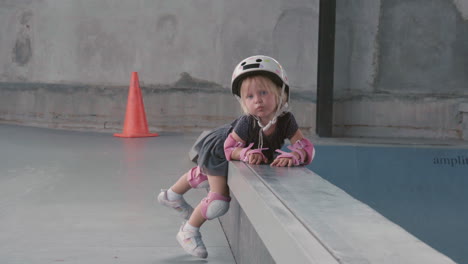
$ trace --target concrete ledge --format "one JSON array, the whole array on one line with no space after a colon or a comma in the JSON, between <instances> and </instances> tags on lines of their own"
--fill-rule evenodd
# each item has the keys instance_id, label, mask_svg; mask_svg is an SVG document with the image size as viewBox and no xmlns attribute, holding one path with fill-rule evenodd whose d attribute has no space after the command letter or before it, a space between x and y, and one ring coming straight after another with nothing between
<instances>
[{"instance_id":1,"label":"concrete ledge","mask_svg":"<svg viewBox=\"0 0 468 264\"><path fill-rule=\"evenodd\" d=\"M314 238L306 228L259 178L251 167L242 162L231 162L229 170L229 185L234 195L256 231L270 253L273 259L277 263L339 263L318 240Z\"/></svg>"},{"instance_id":2,"label":"concrete ledge","mask_svg":"<svg viewBox=\"0 0 468 264\"><path fill-rule=\"evenodd\" d=\"M353 198L340 189L306 168L299 167L289 168L274 168L264 165L253 166L240 162L230 162L229 183L232 193L251 225L271 256L272 260L277 263L419 263L454 263L451 259L430 247L369 207ZM228 236L231 245L238 243L232 239ZM239 229L238 234L246 231Z\"/></svg>"}]
</instances>

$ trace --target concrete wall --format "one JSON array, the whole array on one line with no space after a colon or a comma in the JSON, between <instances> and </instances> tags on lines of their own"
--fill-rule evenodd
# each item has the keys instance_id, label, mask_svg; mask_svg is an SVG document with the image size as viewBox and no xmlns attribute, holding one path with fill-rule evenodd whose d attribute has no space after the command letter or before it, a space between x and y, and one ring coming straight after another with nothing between
<instances>
[{"instance_id":1,"label":"concrete wall","mask_svg":"<svg viewBox=\"0 0 468 264\"><path fill-rule=\"evenodd\" d=\"M96 1L9 0L0 2L0 117L2 121L57 127L104 129L120 129L123 122L130 72L138 71L143 90L149 125L157 130L201 130L215 127L241 114L239 104L229 93L228 89L233 68L243 58L256 54L270 55L278 59L286 69L292 82L293 106L304 129L314 130L315 118L314 96L316 89L318 0L234 1L203 0L193 1L126 1L104 0Z\"/></svg>"},{"instance_id":2,"label":"concrete wall","mask_svg":"<svg viewBox=\"0 0 468 264\"><path fill-rule=\"evenodd\" d=\"M0 122L78 129L120 130L123 123L130 72L139 71L150 128L160 131L199 131L223 124L241 113L237 104L229 94L228 90L232 69L242 58L255 54L266 54L277 58L287 70L292 83L292 109L305 133L315 132L315 116L317 57L318 0L194 1L144 1L103 0L97 1L7 0L0 3ZM468 139L468 128L464 104L468 103L468 76L464 70L468 65L468 2L464 0L338 0L336 34L334 136L407 137L449 139Z\"/></svg>"},{"instance_id":3,"label":"concrete wall","mask_svg":"<svg viewBox=\"0 0 468 264\"><path fill-rule=\"evenodd\" d=\"M459 106L468 100L468 76L465 69L468 64L468 1L458 0L373 0L345 1L337 1L337 20L335 70L335 134L346 136L385 136L441 138L468 138L468 132L462 124L462 113Z\"/></svg>"}]
</instances>

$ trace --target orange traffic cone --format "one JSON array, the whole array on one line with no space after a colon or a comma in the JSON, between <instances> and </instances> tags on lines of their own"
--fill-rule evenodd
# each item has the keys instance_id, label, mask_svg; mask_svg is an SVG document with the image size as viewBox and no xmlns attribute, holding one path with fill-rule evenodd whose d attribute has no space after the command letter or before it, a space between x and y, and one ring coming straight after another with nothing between
<instances>
[{"instance_id":1,"label":"orange traffic cone","mask_svg":"<svg viewBox=\"0 0 468 264\"><path fill-rule=\"evenodd\" d=\"M146 116L141 91L139 84L138 72L132 72L129 90L128 97L125 119L124 124L123 133L119 134L114 134L114 136L119 137L129 138L140 137L149 137L160 136L156 133L149 133L148 128Z\"/></svg>"}]
</instances>

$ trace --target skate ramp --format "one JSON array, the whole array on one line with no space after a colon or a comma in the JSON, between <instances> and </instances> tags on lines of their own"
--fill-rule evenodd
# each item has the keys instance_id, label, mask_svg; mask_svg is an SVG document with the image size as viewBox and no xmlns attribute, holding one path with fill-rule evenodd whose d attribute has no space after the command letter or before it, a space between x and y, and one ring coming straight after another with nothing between
<instances>
[{"instance_id":1,"label":"skate ramp","mask_svg":"<svg viewBox=\"0 0 468 264\"><path fill-rule=\"evenodd\" d=\"M361 144L333 145L316 145L318 155L312 164L307 167L360 201L366 204L425 243L451 258L458 263L468 263L467 244L468 224L468 191L468 147L462 144L452 145L429 145L425 144L409 145L391 145ZM430 144L435 142L426 142Z\"/></svg>"},{"instance_id":2,"label":"skate ramp","mask_svg":"<svg viewBox=\"0 0 468 264\"><path fill-rule=\"evenodd\" d=\"M251 166L241 162L230 162L229 185L235 198L234 207L221 221L237 261L244 255L259 259L268 260L261 263L454 263L454 261L425 243L403 228L366 204L354 198L344 191L307 168L298 167L290 168L272 168L266 165ZM260 241L262 245L254 244L244 245L253 239ZM241 222L236 226L237 230L230 230L235 222ZM337 162L334 166L340 166L338 160L332 159ZM263 252L261 256L256 256L257 252ZM319 148L317 153L324 155ZM257 247L264 250L257 251Z\"/></svg>"}]
</instances>

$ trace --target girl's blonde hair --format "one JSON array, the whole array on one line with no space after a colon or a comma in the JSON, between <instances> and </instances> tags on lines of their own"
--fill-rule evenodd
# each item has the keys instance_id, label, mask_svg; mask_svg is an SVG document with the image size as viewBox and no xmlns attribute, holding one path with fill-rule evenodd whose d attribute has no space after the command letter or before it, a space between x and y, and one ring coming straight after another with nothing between
<instances>
[{"instance_id":1,"label":"girl's blonde hair","mask_svg":"<svg viewBox=\"0 0 468 264\"><path fill-rule=\"evenodd\" d=\"M275 112L278 108L281 94L281 87L276 84L269 78L263 75L253 75L247 77L242 81L240 89L241 100L239 100L242 108L245 114L249 114L248 110L244 102L244 97L243 92L245 92L244 88L249 88L254 85L258 85L263 88L266 88L269 92L273 92L275 96L276 100L276 105ZM288 96L286 92L283 95L282 104L287 103Z\"/></svg>"}]
</instances>

